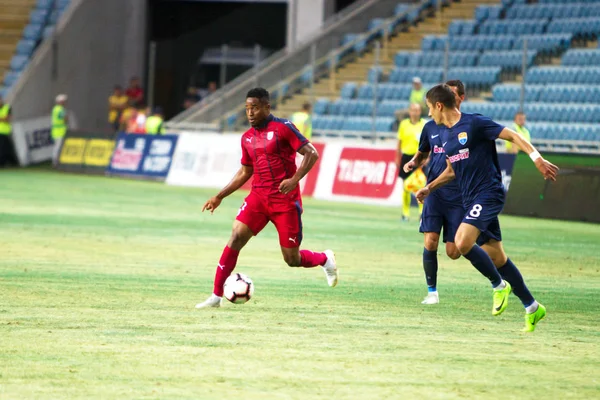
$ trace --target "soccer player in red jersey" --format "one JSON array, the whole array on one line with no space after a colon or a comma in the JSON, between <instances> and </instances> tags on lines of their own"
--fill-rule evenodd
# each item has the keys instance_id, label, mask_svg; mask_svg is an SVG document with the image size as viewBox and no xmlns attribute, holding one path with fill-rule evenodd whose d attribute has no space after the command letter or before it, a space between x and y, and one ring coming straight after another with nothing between
<instances>
[{"instance_id":1,"label":"soccer player in red jersey","mask_svg":"<svg viewBox=\"0 0 600 400\"><path fill-rule=\"evenodd\" d=\"M229 184L224 187L218 194L207 201L201 210L213 212L220 204L223 199L237 190L253 176L252 190L245 199L238 212L230 239L221 256L216 271L213 293L205 302L197 304L195 308L220 307L222 300L224 282L235 268L240 251L252 237L258 234L271 221L277 229L283 258L289 266L310 268L322 265L330 287L336 286L338 279L338 272L333 251L329 250L320 253L299 249L302 239L302 201L298 183L313 167L319 156L315 148L297 129L290 121L274 117L270 112L269 92L262 88L256 88L249 91L246 97L246 114L251 128L243 134L241 140L242 152L241 167ZM296 151L305 157L297 170L295 162Z\"/></svg>"}]
</instances>

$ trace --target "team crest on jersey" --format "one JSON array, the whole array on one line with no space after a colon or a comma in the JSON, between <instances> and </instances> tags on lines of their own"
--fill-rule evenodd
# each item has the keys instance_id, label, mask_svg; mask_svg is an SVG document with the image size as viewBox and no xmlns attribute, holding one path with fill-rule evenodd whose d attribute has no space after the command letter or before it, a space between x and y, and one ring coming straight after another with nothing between
<instances>
[{"instance_id":1,"label":"team crest on jersey","mask_svg":"<svg viewBox=\"0 0 600 400\"><path fill-rule=\"evenodd\" d=\"M458 134L458 140L461 145L467 144L466 143L468 139L468 136L466 132L462 132Z\"/></svg>"},{"instance_id":2,"label":"team crest on jersey","mask_svg":"<svg viewBox=\"0 0 600 400\"><path fill-rule=\"evenodd\" d=\"M267 139L270 140L273 138L274 134L274 132L273 131L269 131L267 134Z\"/></svg>"}]
</instances>

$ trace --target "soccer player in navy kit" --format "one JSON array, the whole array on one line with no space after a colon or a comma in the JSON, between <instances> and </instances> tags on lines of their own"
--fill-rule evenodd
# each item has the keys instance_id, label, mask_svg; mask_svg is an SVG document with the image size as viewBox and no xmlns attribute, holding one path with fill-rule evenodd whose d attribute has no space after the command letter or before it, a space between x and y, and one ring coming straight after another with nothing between
<instances>
[{"instance_id":1,"label":"soccer player in navy kit","mask_svg":"<svg viewBox=\"0 0 600 400\"><path fill-rule=\"evenodd\" d=\"M499 315L506 309L509 294L513 291L523 304L526 310L524 331L534 331L539 321L546 316L546 308L537 302L529 291L518 269L504 252L498 216L503 207L505 199L495 142L498 138L509 141L528 154L544 178L555 181L559 168L544 159L530 143L519 134L481 115L461 113L456 107L455 95L448 85L440 84L429 90L426 97L430 115L436 123L447 128L440 130L440 136L447 159L447 168L440 176L417 193L417 200L422 201L435 190L456 178L457 183L461 191L466 212L456 234L455 243L461 254L471 262L474 267L490 280L494 289L492 315Z\"/></svg>"},{"instance_id":2,"label":"soccer player in navy kit","mask_svg":"<svg viewBox=\"0 0 600 400\"><path fill-rule=\"evenodd\" d=\"M213 294L196 308L220 307L222 300L224 283L236 266L240 251L252 237L260 233L270 221L274 224L278 232L280 246L284 260L289 266L310 268L322 266L329 286L336 286L338 279L338 272L333 251L315 252L299 249L303 237L301 216L302 212L302 201L298 183L314 165L318 158L318 154L315 148L297 129L290 121L274 117L270 112L269 92L262 88L255 88L248 92L246 100L246 114L251 128L242 135L241 140L242 154L241 167L230 183L223 188L218 194L207 201L202 210L213 212L220 204L223 199L243 186L253 176L252 190L245 199L238 212L229 241L224 249L218 264L214 280ZM295 162L296 152L305 156L298 170Z\"/></svg>"},{"instance_id":3,"label":"soccer player in navy kit","mask_svg":"<svg viewBox=\"0 0 600 400\"><path fill-rule=\"evenodd\" d=\"M421 303L429 305L439 303L439 296L437 288L437 282L438 264L437 253L440 236L443 227L443 241L446 245L446 253L453 261L459 258L460 254L454 242L455 235L465 213L462 202L461 193L456 182L450 182L425 199L419 231L424 234L423 266L429 293ZM431 120L425 126L421 134L418 153L404 166L405 172L417 168L429 157L429 169L426 182L430 183L438 177L446 168L446 156L442 144L439 131L444 129ZM445 83L455 92L456 107L460 110L460 105L465 97L465 87L461 80L452 80Z\"/></svg>"}]
</instances>

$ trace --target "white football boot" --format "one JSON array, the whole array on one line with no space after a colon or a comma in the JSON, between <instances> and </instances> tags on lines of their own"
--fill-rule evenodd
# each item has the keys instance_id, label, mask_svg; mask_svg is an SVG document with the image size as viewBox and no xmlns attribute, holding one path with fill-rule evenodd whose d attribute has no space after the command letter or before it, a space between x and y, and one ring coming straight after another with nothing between
<instances>
[{"instance_id":1,"label":"white football boot","mask_svg":"<svg viewBox=\"0 0 600 400\"><path fill-rule=\"evenodd\" d=\"M196 305L195 307L196 309L209 308L217 308L221 306L222 301L222 297L217 296L213 293L208 299L203 302Z\"/></svg>"},{"instance_id":2,"label":"white football boot","mask_svg":"<svg viewBox=\"0 0 600 400\"><path fill-rule=\"evenodd\" d=\"M338 271L335 258L335 253L331 250L326 250L323 252L327 255L327 260L324 266L322 267L324 271L327 278L328 285L331 287L335 287L338 282Z\"/></svg>"},{"instance_id":3,"label":"white football boot","mask_svg":"<svg viewBox=\"0 0 600 400\"><path fill-rule=\"evenodd\" d=\"M439 295L437 291L433 292L428 292L427 296L424 299L421 303L422 304L428 305L437 304L439 303Z\"/></svg>"}]
</instances>

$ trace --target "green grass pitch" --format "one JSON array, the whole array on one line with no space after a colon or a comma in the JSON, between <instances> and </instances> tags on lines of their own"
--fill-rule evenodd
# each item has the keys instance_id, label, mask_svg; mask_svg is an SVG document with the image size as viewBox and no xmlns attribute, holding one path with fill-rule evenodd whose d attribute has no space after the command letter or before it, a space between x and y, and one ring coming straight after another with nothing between
<instances>
[{"instance_id":1,"label":"green grass pitch","mask_svg":"<svg viewBox=\"0 0 600 400\"><path fill-rule=\"evenodd\" d=\"M600 398L600 225L509 217L501 217L507 252L521 270L535 297L548 307L548 315L533 334L521 334L524 310L515 296L503 316L491 317L492 292L488 282L465 260L449 261L440 249L439 306L421 306L426 290L421 264L422 240L416 221L401 224L398 209L305 200L303 247L314 250L335 249L340 270L340 284L331 290L321 269L288 268L282 261L275 232L272 226L251 241L241 254L237 271L247 273L257 285L253 300L244 305L225 304L221 309L196 311L193 306L210 295L215 267L244 194L238 193L225 200L214 215L199 212L212 191L171 187L157 183L72 175L36 169L0 171L0 399L50 398L177 399L459 399L485 398L526 399Z\"/></svg>"}]
</instances>

